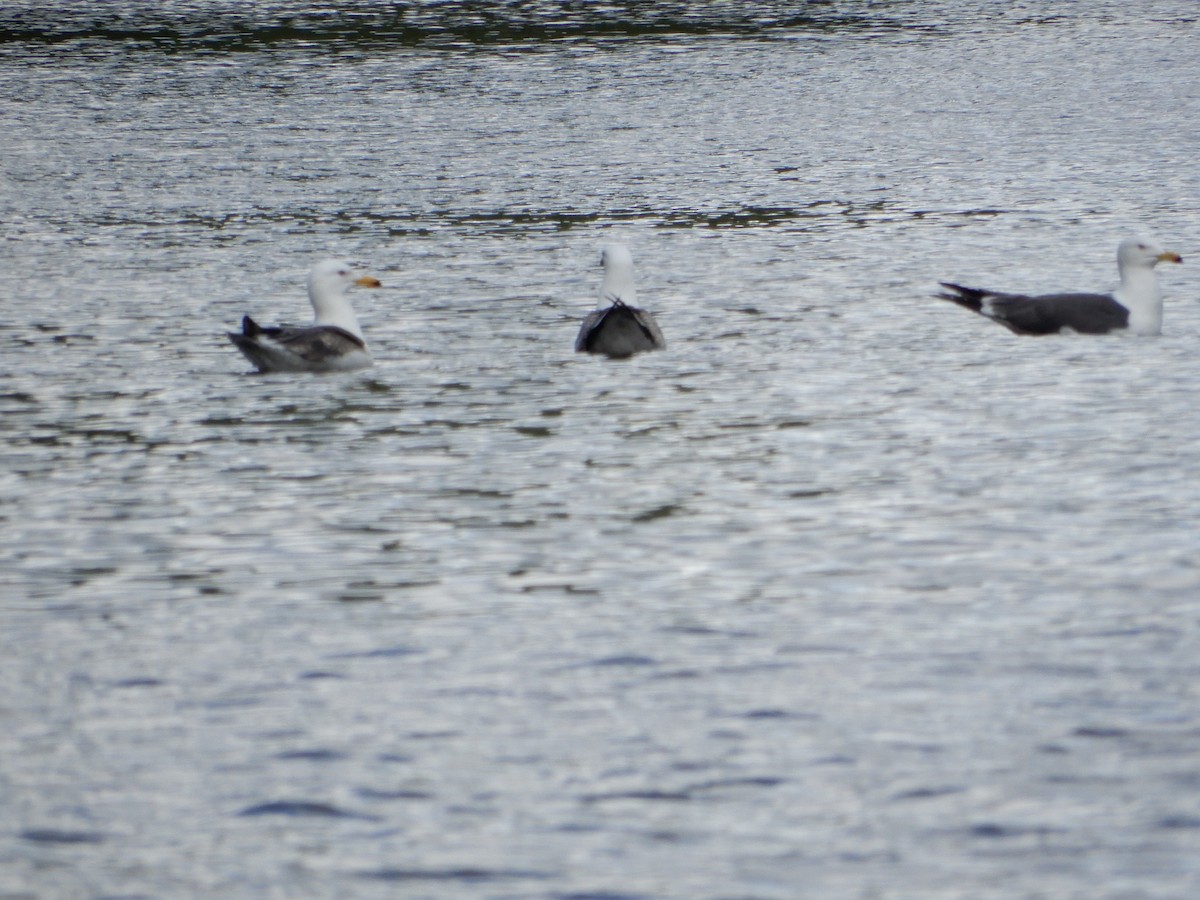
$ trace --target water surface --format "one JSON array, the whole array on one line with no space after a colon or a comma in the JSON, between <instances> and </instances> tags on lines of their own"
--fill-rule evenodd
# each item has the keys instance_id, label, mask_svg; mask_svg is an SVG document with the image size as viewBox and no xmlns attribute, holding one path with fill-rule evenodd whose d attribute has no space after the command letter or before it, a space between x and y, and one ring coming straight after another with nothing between
<instances>
[{"instance_id":1,"label":"water surface","mask_svg":"<svg viewBox=\"0 0 1200 900\"><path fill-rule=\"evenodd\" d=\"M0 14L0 292L2 678L0 891L16 896L795 897L1188 896L1200 882L1196 675L1200 445L1194 415L1198 333L1195 5L952 3L668 4L8 3ZM1161 338L1022 338L930 297L939 277L1019 290L1112 287L1118 239L1149 230L1187 261L1160 274L1169 298ZM387 285L354 298L378 364L343 377L255 376L222 335L247 312L266 322L306 320L303 273L329 253L357 260ZM642 303L657 313L670 348L622 363L573 354L574 331L596 296L599 244L613 238L633 247Z\"/></svg>"}]
</instances>

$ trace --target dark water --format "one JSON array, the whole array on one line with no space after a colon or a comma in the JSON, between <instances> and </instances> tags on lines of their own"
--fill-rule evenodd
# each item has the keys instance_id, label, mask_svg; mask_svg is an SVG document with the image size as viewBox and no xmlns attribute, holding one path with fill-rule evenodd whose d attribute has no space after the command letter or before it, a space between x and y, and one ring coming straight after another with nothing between
<instances>
[{"instance_id":1,"label":"dark water","mask_svg":"<svg viewBox=\"0 0 1200 900\"><path fill-rule=\"evenodd\" d=\"M566 40L594 41L609 38L675 38L691 36L788 37L798 31L905 28L929 15L935 4L896 4L906 8L890 13L884 4L827 2L734 4L719 2L543 2L378 2L371 0L334 4L201 2L74 4L23 3L19 0L0 13L1 39L17 43L52 44L77 40L133 43L138 49L183 50L260 50L289 43L324 44L333 49L385 49L398 46L453 48L513 44L539 45Z\"/></svg>"},{"instance_id":2,"label":"dark water","mask_svg":"<svg viewBox=\"0 0 1200 900\"><path fill-rule=\"evenodd\" d=\"M0 434L0 688L0 895L19 897L397 896L502 898L1189 897L1200 887L1197 666L1200 455L1195 409L1199 325L1196 4L1058 3L163 3L7 4L0 8ZM1117 240L1147 230L1186 259L1160 276L1168 298L1161 338L1022 338L929 297L940 277L1013 289L1112 288ZM222 334L248 312L267 322L305 320L304 272L330 253L357 260L387 287L353 295L377 366L343 377L253 376ZM633 248L642 303L657 312L669 350L620 363L574 355L571 342L598 289L598 246L615 237Z\"/></svg>"}]
</instances>

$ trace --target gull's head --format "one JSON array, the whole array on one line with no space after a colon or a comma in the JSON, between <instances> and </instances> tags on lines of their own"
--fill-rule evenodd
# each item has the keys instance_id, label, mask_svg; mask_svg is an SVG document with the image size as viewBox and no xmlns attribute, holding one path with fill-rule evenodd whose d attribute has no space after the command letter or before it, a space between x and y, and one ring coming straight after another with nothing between
<instances>
[{"instance_id":1,"label":"gull's head","mask_svg":"<svg viewBox=\"0 0 1200 900\"><path fill-rule=\"evenodd\" d=\"M376 288L381 286L380 281L373 277L359 273L348 263L341 260L329 259L318 263L311 270L308 279L309 294L313 297L339 297L353 286L358 286Z\"/></svg>"},{"instance_id":2,"label":"gull's head","mask_svg":"<svg viewBox=\"0 0 1200 900\"><path fill-rule=\"evenodd\" d=\"M602 246L601 255L601 262L604 272L604 279L601 293L603 298L610 301L619 300L631 305L635 300L636 294L633 278L633 257L628 247L619 243L607 243Z\"/></svg>"},{"instance_id":3,"label":"gull's head","mask_svg":"<svg viewBox=\"0 0 1200 900\"><path fill-rule=\"evenodd\" d=\"M308 277L308 291L315 315L314 324L339 326L361 337L361 331L345 293L353 286L376 288L381 287L381 282L374 277L357 272L353 266L341 260L330 259L317 263L312 269Z\"/></svg>"},{"instance_id":4,"label":"gull's head","mask_svg":"<svg viewBox=\"0 0 1200 900\"><path fill-rule=\"evenodd\" d=\"M632 272L633 264L632 254L626 245L618 243L607 243L602 246L601 253L601 264L606 273L624 271Z\"/></svg>"},{"instance_id":5,"label":"gull's head","mask_svg":"<svg viewBox=\"0 0 1200 900\"><path fill-rule=\"evenodd\" d=\"M1121 271L1131 268L1153 269L1159 262L1182 263L1182 258L1178 253L1164 250L1158 242L1150 237L1140 236L1125 239L1120 243L1117 256L1118 266Z\"/></svg>"}]
</instances>

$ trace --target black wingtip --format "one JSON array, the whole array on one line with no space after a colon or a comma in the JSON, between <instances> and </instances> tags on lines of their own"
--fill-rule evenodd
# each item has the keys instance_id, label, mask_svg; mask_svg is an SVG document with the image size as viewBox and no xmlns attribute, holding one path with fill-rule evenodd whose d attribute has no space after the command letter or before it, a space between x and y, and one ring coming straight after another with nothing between
<instances>
[{"instance_id":1,"label":"black wingtip","mask_svg":"<svg viewBox=\"0 0 1200 900\"><path fill-rule=\"evenodd\" d=\"M955 303L976 312L981 312L983 298L986 292L976 289L949 282L939 282L940 286L946 290L933 294L936 298Z\"/></svg>"},{"instance_id":2,"label":"black wingtip","mask_svg":"<svg viewBox=\"0 0 1200 900\"><path fill-rule=\"evenodd\" d=\"M262 331L261 327L247 314L242 321L242 335L251 338L257 337Z\"/></svg>"}]
</instances>

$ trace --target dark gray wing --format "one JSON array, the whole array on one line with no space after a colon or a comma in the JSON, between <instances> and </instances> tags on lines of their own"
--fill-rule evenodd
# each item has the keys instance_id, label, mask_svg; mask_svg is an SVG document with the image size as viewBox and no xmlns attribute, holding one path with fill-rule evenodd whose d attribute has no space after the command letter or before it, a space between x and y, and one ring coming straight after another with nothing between
<instances>
[{"instance_id":1,"label":"dark gray wing","mask_svg":"<svg viewBox=\"0 0 1200 900\"><path fill-rule=\"evenodd\" d=\"M576 339L574 350L580 352L588 351L588 343L592 336L598 325L603 319L607 311L605 310L594 310L586 316L582 323Z\"/></svg>"},{"instance_id":2,"label":"dark gray wing","mask_svg":"<svg viewBox=\"0 0 1200 900\"><path fill-rule=\"evenodd\" d=\"M642 309L629 306L618 300L607 309L594 311L585 318L576 341L575 348L577 352L599 353L614 357L625 357L649 350L665 349L665 339L652 314Z\"/></svg>"},{"instance_id":3,"label":"dark gray wing","mask_svg":"<svg viewBox=\"0 0 1200 900\"><path fill-rule=\"evenodd\" d=\"M281 347L310 363L318 363L357 351L365 350L365 343L354 335L336 326L310 326L304 327L280 326L280 327L260 329L260 333Z\"/></svg>"},{"instance_id":4,"label":"dark gray wing","mask_svg":"<svg viewBox=\"0 0 1200 900\"><path fill-rule=\"evenodd\" d=\"M227 332L228 337L248 359L262 371L325 371L336 368L340 358L365 350L365 343L355 335L335 326L295 326L261 327L250 316L244 316L241 333Z\"/></svg>"},{"instance_id":5,"label":"dark gray wing","mask_svg":"<svg viewBox=\"0 0 1200 900\"><path fill-rule=\"evenodd\" d=\"M650 343L649 349L654 349L658 350L665 349L666 345L665 338L654 317L650 312L640 309L632 309L636 321L642 332Z\"/></svg>"},{"instance_id":6,"label":"dark gray wing","mask_svg":"<svg viewBox=\"0 0 1200 900\"><path fill-rule=\"evenodd\" d=\"M937 297L956 303L1003 324L1017 334L1042 335L1068 330L1086 334L1102 334L1128 327L1129 311L1111 295L1084 293L1067 293L1032 296L995 292L942 282L943 291Z\"/></svg>"}]
</instances>

